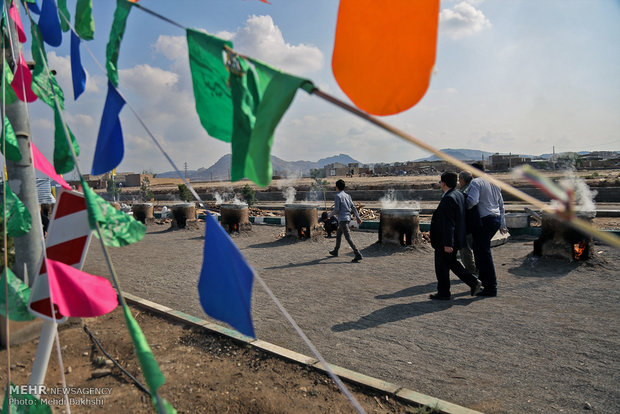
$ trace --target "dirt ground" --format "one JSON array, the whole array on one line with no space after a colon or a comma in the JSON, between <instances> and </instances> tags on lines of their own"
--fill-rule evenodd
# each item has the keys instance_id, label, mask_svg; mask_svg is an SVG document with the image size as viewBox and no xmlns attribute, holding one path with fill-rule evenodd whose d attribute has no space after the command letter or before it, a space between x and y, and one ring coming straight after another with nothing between
<instances>
[{"instance_id":1,"label":"dirt ground","mask_svg":"<svg viewBox=\"0 0 620 414\"><path fill-rule=\"evenodd\" d=\"M197 328L174 322L132 307L133 313L149 341L155 357L166 377L166 382L160 389L160 395L165 398L181 413L352 413L354 409L328 377L301 365L284 361L271 355ZM70 391L72 413L154 413L149 397L94 344L83 328L87 328L102 346L104 350L145 387L146 385L137 362L121 310L117 308L113 313L97 318L72 320L61 326L60 339L67 386L88 389L97 388L101 394L84 395L77 391ZM431 413L426 408L407 405L388 396L350 385L354 397L368 413ZM11 381L15 384L27 384L38 340L11 348ZM54 349L47 374L46 385L53 388L62 386L58 360ZM63 398L56 395L41 395L56 412L65 412ZM6 384L6 370L2 369L0 380ZM1 350L0 357L6 362L6 350Z\"/></svg>"},{"instance_id":2,"label":"dirt ground","mask_svg":"<svg viewBox=\"0 0 620 414\"><path fill-rule=\"evenodd\" d=\"M431 248L427 245L413 247L377 245L377 232L354 232L352 236L365 257L360 264L351 264L352 253L346 245L337 259L326 254L333 247L334 239L299 241L282 238L284 227L254 225L251 232L232 236L246 258L329 362L457 404L489 413L518 413L579 412L588 407L599 413L620 413L620 325L620 251L597 244L591 261L573 264L556 258L532 258L533 239L516 239L493 249L499 284L498 298L471 298L467 287L453 279L453 301L438 303L427 299L436 287ZM197 230L170 230L167 225L150 226L144 241L111 252L124 291L207 320L199 304L196 286L201 269L204 227L202 223ZM252 311L257 337L309 356L310 352L255 281ZM84 270L94 274L107 275L98 243L92 243ZM203 367L195 367L176 354L183 374L193 378L195 391L208 381ZM151 343L158 343L164 335L177 338L179 330L160 323L159 331L145 331ZM177 383L179 371L156 354L171 384ZM310 407L309 412L339 412L332 398L323 407ZM185 397L174 391L163 395L175 402ZM300 412L288 405L274 405L281 412ZM242 384L235 388L236 395L246 395Z\"/></svg>"}]
</instances>

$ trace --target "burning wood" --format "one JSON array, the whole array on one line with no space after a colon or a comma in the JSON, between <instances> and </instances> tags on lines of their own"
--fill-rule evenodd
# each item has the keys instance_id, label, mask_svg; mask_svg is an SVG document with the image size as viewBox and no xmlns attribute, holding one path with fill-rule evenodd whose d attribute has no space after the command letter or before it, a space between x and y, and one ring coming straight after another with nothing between
<instances>
[{"instance_id":1,"label":"burning wood","mask_svg":"<svg viewBox=\"0 0 620 414\"><path fill-rule=\"evenodd\" d=\"M592 238L570 227L566 224L550 216L542 216L541 235L534 243L534 255L539 256L556 257L566 259L569 261L581 261L589 259L592 255ZM590 219L594 216L582 214L581 218Z\"/></svg>"},{"instance_id":2,"label":"burning wood","mask_svg":"<svg viewBox=\"0 0 620 414\"><path fill-rule=\"evenodd\" d=\"M301 239L306 239L316 237L324 232L318 221L318 206L310 204L285 204L286 235Z\"/></svg>"}]
</instances>

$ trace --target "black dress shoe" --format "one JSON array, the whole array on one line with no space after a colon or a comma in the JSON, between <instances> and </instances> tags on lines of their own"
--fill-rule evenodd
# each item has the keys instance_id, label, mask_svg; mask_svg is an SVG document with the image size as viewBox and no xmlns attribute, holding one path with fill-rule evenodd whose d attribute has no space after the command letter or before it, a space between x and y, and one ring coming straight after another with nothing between
<instances>
[{"instance_id":1,"label":"black dress shoe","mask_svg":"<svg viewBox=\"0 0 620 414\"><path fill-rule=\"evenodd\" d=\"M330 251L329 250L329 254L336 257L338 256L338 251L334 250Z\"/></svg>"},{"instance_id":2,"label":"black dress shoe","mask_svg":"<svg viewBox=\"0 0 620 414\"><path fill-rule=\"evenodd\" d=\"M485 289L483 289L483 290L477 293L476 296L487 297L495 297L497 296L497 292L496 291L492 291Z\"/></svg>"},{"instance_id":3,"label":"black dress shoe","mask_svg":"<svg viewBox=\"0 0 620 414\"><path fill-rule=\"evenodd\" d=\"M352 258L352 263L357 263L363 259L364 258L360 255L356 255L354 258L353 260Z\"/></svg>"},{"instance_id":4,"label":"black dress shoe","mask_svg":"<svg viewBox=\"0 0 620 414\"><path fill-rule=\"evenodd\" d=\"M482 287L481 283L478 279L473 287L471 287L471 296L475 296L478 295L479 292L480 294Z\"/></svg>"},{"instance_id":5,"label":"black dress shoe","mask_svg":"<svg viewBox=\"0 0 620 414\"><path fill-rule=\"evenodd\" d=\"M438 293L434 293L436 294L430 294L429 297L430 299L437 300L444 300L444 301L452 299L450 295L442 295Z\"/></svg>"}]
</instances>

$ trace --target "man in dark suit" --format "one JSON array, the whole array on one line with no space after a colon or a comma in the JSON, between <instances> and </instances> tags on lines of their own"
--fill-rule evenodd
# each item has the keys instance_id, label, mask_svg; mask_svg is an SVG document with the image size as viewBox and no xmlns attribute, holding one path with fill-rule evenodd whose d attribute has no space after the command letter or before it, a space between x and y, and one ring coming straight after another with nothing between
<instances>
[{"instance_id":1,"label":"man in dark suit","mask_svg":"<svg viewBox=\"0 0 620 414\"><path fill-rule=\"evenodd\" d=\"M456 258L458 250L465 245L465 200L463 194L455 189L457 182L457 174L445 171L441 176L440 184L443 191L443 196L432 217L430 231L431 244L435 251L434 255L436 276L438 281L437 293L430 295L430 299L447 300L451 299L450 290L450 279L449 275L450 269L465 283L470 287L472 297L480 291L481 285L480 281L468 271L463 266Z\"/></svg>"}]
</instances>

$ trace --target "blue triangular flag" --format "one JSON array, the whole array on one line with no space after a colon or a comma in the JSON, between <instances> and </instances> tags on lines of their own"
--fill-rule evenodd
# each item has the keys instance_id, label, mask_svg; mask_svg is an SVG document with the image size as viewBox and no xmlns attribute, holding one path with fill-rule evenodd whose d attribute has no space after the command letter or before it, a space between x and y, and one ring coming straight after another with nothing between
<instances>
[{"instance_id":1,"label":"blue triangular flag","mask_svg":"<svg viewBox=\"0 0 620 414\"><path fill-rule=\"evenodd\" d=\"M205 313L211 317L227 323L244 335L255 338L254 330L251 315L251 297L254 273L252 269L234 243L217 221L212 217L210 213L206 212L205 226L206 226L203 263L198 286L199 298Z\"/></svg>"},{"instance_id":2,"label":"blue triangular flag","mask_svg":"<svg viewBox=\"0 0 620 414\"><path fill-rule=\"evenodd\" d=\"M62 41L62 32L56 4L54 0L43 0L42 5L41 12L38 24L44 41L51 46L56 47L60 45Z\"/></svg>"},{"instance_id":3,"label":"blue triangular flag","mask_svg":"<svg viewBox=\"0 0 620 414\"><path fill-rule=\"evenodd\" d=\"M37 0L33 0L32 2L29 1L26 3L29 9L34 13L38 15L40 15L41 11L36 1Z\"/></svg>"},{"instance_id":4,"label":"blue triangular flag","mask_svg":"<svg viewBox=\"0 0 620 414\"><path fill-rule=\"evenodd\" d=\"M108 81L108 91L100 125L91 173L94 175L100 175L110 171L117 167L123 159L124 153L123 135L119 115L125 103L124 99L120 95L112 84Z\"/></svg>"},{"instance_id":5,"label":"blue triangular flag","mask_svg":"<svg viewBox=\"0 0 620 414\"><path fill-rule=\"evenodd\" d=\"M85 90L86 76L85 72L81 63L80 50L80 38L74 33L76 32L71 31L71 68L73 85L74 95L74 100L77 100L78 98Z\"/></svg>"}]
</instances>

